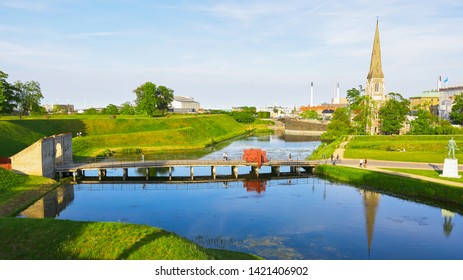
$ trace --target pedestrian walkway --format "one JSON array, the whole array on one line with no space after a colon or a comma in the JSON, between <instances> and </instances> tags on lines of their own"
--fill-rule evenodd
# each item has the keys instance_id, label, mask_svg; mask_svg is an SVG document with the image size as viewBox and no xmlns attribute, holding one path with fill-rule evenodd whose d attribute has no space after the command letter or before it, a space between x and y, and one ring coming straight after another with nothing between
<instances>
[{"instance_id":1,"label":"pedestrian walkway","mask_svg":"<svg viewBox=\"0 0 463 280\"><path fill-rule=\"evenodd\" d=\"M401 172L383 169L386 168L411 169L433 170L440 171L443 169L443 163L431 163L409 162L395 161L373 160L368 159L367 167L359 167L359 159L348 159L344 158L344 154L345 148L352 138L352 136L348 136L347 140L343 142L338 146L340 147L335 150L334 154L339 156L340 162L337 163L337 165L353 167L362 169L366 169L378 172L399 176L410 178L423 180L452 186L463 187L463 183L456 182L440 179L417 175ZM463 172L463 165L459 165L459 170Z\"/></svg>"}]
</instances>

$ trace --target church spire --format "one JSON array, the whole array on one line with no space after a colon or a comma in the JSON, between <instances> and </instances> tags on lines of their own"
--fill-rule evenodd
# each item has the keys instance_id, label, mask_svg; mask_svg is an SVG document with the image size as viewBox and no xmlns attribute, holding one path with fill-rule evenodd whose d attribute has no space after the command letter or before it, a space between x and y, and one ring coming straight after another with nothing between
<instances>
[{"instance_id":1,"label":"church spire","mask_svg":"<svg viewBox=\"0 0 463 280\"><path fill-rule=\"evenodd\" d=\"M384 78L384 75L382 70L381 55L380 43L379 32L379 20L377 19L376 29L373 46L372 54L371 58L370 69L368 74L367 79L376 78Z\"/></svg>"}]
</instances>

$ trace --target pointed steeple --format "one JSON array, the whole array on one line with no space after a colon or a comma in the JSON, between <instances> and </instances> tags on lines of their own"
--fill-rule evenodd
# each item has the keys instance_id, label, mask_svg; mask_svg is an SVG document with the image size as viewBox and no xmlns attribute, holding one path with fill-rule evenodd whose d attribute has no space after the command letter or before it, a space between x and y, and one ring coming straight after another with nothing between
<instances>
[{"instance_id":1,"label":"pointed steeple","mask_svg":"<svg viewBox=\"0 0 463 280\"><path fill-rule=\"evenodd\" d=\"M382 70L381 55L380 43L379 32L379 27L378 18L377 20L376 29L373 46L372 54L371 58L370 69L368 74L367 79L376 78L384 78L384 75Z\"/></svg>"}]
</instances>

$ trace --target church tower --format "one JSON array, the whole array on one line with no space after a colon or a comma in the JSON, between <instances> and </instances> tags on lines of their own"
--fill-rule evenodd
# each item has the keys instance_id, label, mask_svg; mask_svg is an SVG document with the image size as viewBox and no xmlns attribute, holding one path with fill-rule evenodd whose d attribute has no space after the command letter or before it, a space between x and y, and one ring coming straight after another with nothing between
<instances>
[{"instance_id":1,"label":"church tower","mask_svg":"<svg viewBox=\"0 0 463 280\"><path fill-rule=\"evenodd\" d=\"M386 102L386 98L384 86L384 75L382 70L381 55L379 32L379 25L377 20L376 26L376 30L373 44L373 48L371 57L370 68L367 78L367 82L365 90L366 96L369 98L371 111L369 119L367 123L366 132L372 135L380 133L379 108Z\"/></svg>"}]
</instances>

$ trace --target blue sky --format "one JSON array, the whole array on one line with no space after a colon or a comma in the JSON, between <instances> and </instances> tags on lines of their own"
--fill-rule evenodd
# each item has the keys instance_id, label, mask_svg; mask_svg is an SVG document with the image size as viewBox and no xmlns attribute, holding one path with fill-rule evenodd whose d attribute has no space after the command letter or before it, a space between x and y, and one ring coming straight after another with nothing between
<instances>
[{"instance_id":1,"label":"blue sky","mask_svg":"<svg viewBox=\"0 0 463 280\"><path fill-rule=\"evenodd\" d=\"M341 97L350 88L365 84L368 71L376 21L379 16L380 35L386 92L398 92L407 97L435 88L438 76L449 77L449 84L463 84L463 2L458 0L382 1L355 0L339 1L254 0L248 1L187 1L97 0L93 1L47 0L0 0L0 69L10 75L9 82L35 80L40 82L44 96L43 103L70 103L79 108L105 106L110 103L118 105L135 99L133 89L147 81L172 88L176 95L193 96L205 108L229 108L242 105L267 106L299 106L309 104L310 82L314 81L315 103L329 102L333 96L335 83L340 82Z\"/></svg>"}]
</instances>

